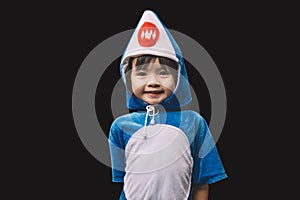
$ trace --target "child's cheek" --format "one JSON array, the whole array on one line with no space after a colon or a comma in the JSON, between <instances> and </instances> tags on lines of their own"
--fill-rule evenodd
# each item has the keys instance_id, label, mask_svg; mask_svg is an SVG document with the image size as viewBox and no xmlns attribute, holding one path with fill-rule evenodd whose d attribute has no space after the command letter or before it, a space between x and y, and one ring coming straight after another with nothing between
<instances>
[{"instance_id":1,"label":"child's cheek","mask_svg":"<svg viewBox=\"0 0 300 200\"><path fill-rule=\"evenodd\" d=\"M136 83L132 84L132 90L135 95L139 94L143 92L143 87L142 83L138 82L134 82Z\"/></svg>"}]
</instances>

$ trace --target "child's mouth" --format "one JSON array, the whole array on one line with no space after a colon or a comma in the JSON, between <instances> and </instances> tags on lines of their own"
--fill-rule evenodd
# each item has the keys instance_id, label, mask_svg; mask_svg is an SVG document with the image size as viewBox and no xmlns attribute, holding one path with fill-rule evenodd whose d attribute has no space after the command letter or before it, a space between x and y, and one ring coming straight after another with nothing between
<instances>
[{"instance_id":1,"label":"child's mouth","mask_svg":"<svg viewBox=\"0 0 300 200\"><path fill-rule=\"evenodd\" d=\"M165 92L162 90L158 91L146 91L143 93L150 93L155 94L159 94Z\"/></svg>"},{"instance_id":2,"label":"child's mouth","mask_svg":"<svg viewBox=\"0 0 300 200\"><path fill-rule=\"evenodd\" d=\"M151 97L156 97L163 93L165 91L145 91L144 93L150 96Z\"/></svg>"}]
</instances>

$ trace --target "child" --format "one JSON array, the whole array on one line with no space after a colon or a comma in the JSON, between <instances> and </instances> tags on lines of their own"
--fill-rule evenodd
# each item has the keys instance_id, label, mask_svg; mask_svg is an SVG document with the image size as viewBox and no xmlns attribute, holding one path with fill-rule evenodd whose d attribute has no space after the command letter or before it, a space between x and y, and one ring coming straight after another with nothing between
<instances>
[{"instance_id":1,"label":"child","mask_svg":"<svg viewBox=\"0 0 300 200\"><path fill-rule=\"evenodd\" d=\"M121 60L120 72L126 87L126 104L129 109L135 111L117 118L112 124L109 135L109 140L112 168L112 182L124 182L123 189L119 199L150 200L165 200L208 199L208 185L223 179L227 177L212 136L205 120L199 113L189 110L181 110L181 108L191 102L191 93L186 70L181 52L173 37L153 11L145 10L130 40Z\"/></svg>"}]
</instances>

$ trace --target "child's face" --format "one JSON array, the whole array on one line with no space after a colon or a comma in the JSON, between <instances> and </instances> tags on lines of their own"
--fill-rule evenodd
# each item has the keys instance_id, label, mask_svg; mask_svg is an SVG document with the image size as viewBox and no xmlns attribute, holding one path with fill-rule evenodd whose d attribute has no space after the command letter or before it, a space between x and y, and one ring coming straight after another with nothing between
<instances>
[{"instance_id":1,"label":"child's face","mask_svg":"<svg viewBox=\"0 0 300 200\"><path fill-rule=\"evenodd\" d=\"M165 65L160 65L158 58L152 61L148 64L143 65L139 66L136 66L136 58L132 60L132 65L131 80L132 90L135 96L147 103L152 104L157 104L161 102L169 96L171 95L175 88L175 82L173 74L173 69Z\"/></svg>"}]
</instances>

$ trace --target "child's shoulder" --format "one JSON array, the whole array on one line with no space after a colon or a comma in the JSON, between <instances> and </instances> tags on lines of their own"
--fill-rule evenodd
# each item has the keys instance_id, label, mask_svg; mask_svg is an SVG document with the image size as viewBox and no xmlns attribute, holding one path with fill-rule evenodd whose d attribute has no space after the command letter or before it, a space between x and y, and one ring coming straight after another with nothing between
<instances>
[{"instance_id":1,"label":"child's shoulder","mask_svg":"<svg viewBox=\"0 0 300 200\"><path fill-rule=\"evenodd\" d=\"M121 115L114 119L113 124L112 122L112 126L115 125L122 126L122 124L128 124L128 122L133 121L135 121L141 117L140 114L136 113L138 112L132 112L134 113L129 113L122 115Z\"/></svg>"}]
</instances>

